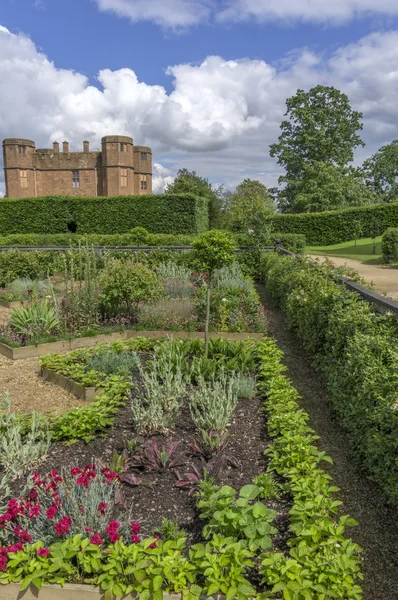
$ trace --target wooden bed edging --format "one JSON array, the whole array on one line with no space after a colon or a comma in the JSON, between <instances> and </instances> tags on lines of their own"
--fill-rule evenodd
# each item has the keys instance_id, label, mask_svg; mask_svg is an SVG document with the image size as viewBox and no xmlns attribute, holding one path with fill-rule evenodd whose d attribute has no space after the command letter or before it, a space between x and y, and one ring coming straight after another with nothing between
<instances>
[{"instance_id":1,"label":"wooden bed edging","mask_svg":"<svg viewBox=\"0 0 398 600\"><path fill-rule=\"evenodd\" d=\"M0 341L0 354L1 354L13 360L42 356L48 354L68 352L76 349L96 346L101 343L108 343L119 340L125 340L138 337L144 337L152 339L168 338L171 339L204 339L204 332L189 332L181 331L177 332L169 331L136 331L128 330L128 331L103 334L96 336L77 338L70 340L60 341L49 343L13 348ZM210 332L208 336L212 339L219 338L224 338L231 341L239 341L249 339L260 341L265 334L263 333L253 333L241 332L237 333L221 332Z\"/></svg>"},{"instance_id":2,"label":"wooden bed edging","mask_svg":"<svg viewBox=\"0 0 398 600\"><path fill-rule=\"evenodd\" d=\"M42 367L40 371L40 376L45 380L58 386L82 400L89 402L93 402L97 396L103 393L103 388L87 387L80 385L75 381L63 375L49 369Z\"/></svg>"},{"instance_id":3,"label":"wooden bed edging","mask_svg":"<svg viewBox=\"0 0 398 600\"><path fill-rule=\"evenodd\" d=\"M0 307L11 309L23 307L24 303L23 301L8 301L0 299Z\"/></svg>"}]
</instances>

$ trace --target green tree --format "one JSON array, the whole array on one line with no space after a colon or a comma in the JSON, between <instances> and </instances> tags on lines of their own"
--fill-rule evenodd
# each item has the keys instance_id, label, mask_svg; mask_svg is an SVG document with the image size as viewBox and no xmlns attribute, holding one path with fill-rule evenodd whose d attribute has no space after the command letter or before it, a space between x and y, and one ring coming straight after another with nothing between
<instances>
[{"instance_id":1,"label":"green tree","mask_svg":"<svg viewBox=\"0 0 398 600\"><path fill-rule=\"evenodd\" d=\"M235 243L229 233L215 230L211 230L202 234L193 240L192 244L194 251L194 258L202 270L207 273L206 309L205 332L205 355L207 358L208 352L208 336L210 312L210 292L213 274L216 269L229 265L233 262L234 254L236 247Z\"/></svg>"},{"instance_id":2,"label":"green tree","mask_svg":"<svg viewBox=\"0 0 398 600\"><path fill-rule=\"evenodd\" d=\"M167 185L165 189L165 193L175 194L180 193L190 193L198 196L207 198L209 201L209 219L211 228L215 228L221 226L222 212L221 213L223 193L223 186L215 188L205 178L201 177L194 171L190 171L184 168L179 170L173 183Z\"/></svg>"},{"instance_id":3,"label":"green tree","mask_svg":"<svg viewBox=\"0 0 398 600\"><path fill-rule=\"evenodd\" d=\"M309 92L299 89L296 94L286 101L287 110L285 114L286 119L281 122L281 133L278 142L270 146L270 156L278 158L278 164L285 168L286 174L279 178L279 183L286 186L280 191L281 203L282 212L292 212L295 202L296 186L304 177L308 177L308 168L321 163L342 168L353 160L353 152L356 147L364 145L358 133L363 127L360 121L362 113L352 110L347 96L333 87L319 86L312 88Z\"/></svg>"},{"instance_id":4,"label":"green tree","mask_svg":"<svg viewBox=\"0 0 398 600\"><path fill-rule=\"evenodd\" d=\"M297 213L308 212L318 212L376 203L378 198L373 191L365 185L360 172L350 167L340 167L333 164L315 162L305 166L300 179L291 180L289 184L289 198L282 196L280 203L281 208L285 207L285 212Z\"/></svg>"},{"instance_id":5,"label":"green tree","mask_svg":"<svg viewBox=\"0 0 398 600\"><path fill-rule=\"evenodd\" d=\"M362 167L363 172L367 185L372 188L375 192L381 196L383 201L388 202L395 201L398 197L398 139L394 141L378 150L372 157L365 161Z\"/></svg>"},{"instance_id":6,"label":"green tree","mask_svg":"<svg viewBox=\"0 0 398 600\"><path fill-rule=\"evenodd\" d=\"M242 183L238 185L235 191L229 195L226 210L226 222L229 228L234 231L243 232L254 231L259 238L269 225L269 218L275 211L275 206L272 199L269 194L267 188L260 181L256 180L245 179Z\"/></svg>"}]
</instances>

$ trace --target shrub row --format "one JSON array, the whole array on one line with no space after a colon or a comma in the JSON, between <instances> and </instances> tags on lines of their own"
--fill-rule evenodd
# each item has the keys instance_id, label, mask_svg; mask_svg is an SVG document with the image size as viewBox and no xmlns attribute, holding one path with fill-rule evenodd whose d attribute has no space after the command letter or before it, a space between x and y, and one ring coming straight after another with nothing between
<instances>
[{"instance_id":1,"label":"shrub row","mask_svg":"<svg viewBox=\"0 0 398 600\"><path fill-rule=\"evenodd\" d=\"M398 323L391 315L377 314L373 306L360 299L357 295L335 281L327 270L290 257L283 257L273 254L264 258L264 280L269 293L284 310L289 328L297 334L306 349L326 375L335 410L348 434L353 454L370 478L378 483L391 503L398 505L398 361Z\"/></svg>"},{"instance_id":2,"label":"shrub row","mask_svg":"<svg viewBox=\"0 0 398 600\"><path fill-rule=\"evenodd\" d=\"M143 246L190 246L195 236L191 234L167 234L146 232L143 228L138 227L127 233L109 234L89 234L83 235L66 233L60 234L22 234L0 235L0 246L77 246L81 244L87 244L98 246L130 246L134 245ZM292 234L274 233L271 240L271 244L275 244L278 239L281 246L293 252L300 254L304 253L306 243L305 236L298 234ZM249 234L234 234L235 241L240 246L252 245L253 241Z\"/></svg>"},{"instance_id":3,"label":"shrub row","mask_svg":"<svg viewBox=\"0 0 398 600\"><path fill-rule=\"evenodd\" d=\"M382 238L382 250L383 258L384 262L389 263L393 263L398 262L398 227L396 228L391 228L387 229Z\"/></svg>"},{"instance_id":4,"label":"shrub row","mask_svg":"<svg viewBox=\"0 0 398 600\"><path fill-rule=\"evenodd\" d=\"M318 213L286 214L275 215L272 219L274 230L285 233L304 234L308 245L329 245L351 240L355 238L354 231L354 222L359 220L362 230L361 237L372 237L372 222L376 220L378 225L378 235L382 234L388 227L398 227L398 202L387 204L381 204L363 207L352 208L336 211L329 211Z\"/></svg>"},{"instance_id":5,"label":"shrub row","mask_svg":"<svg viewBox=\"0 0 398 600\"><path fill-rule=\"evenodd\" d=\"M7 235L21 232L54 234L74 231L81 233L125 233L137 226L142 227L153 233L201 233L209 228L208 201L190 194L164 194L159 195L80 198L71 196L15 199L0 199L0 234Z\"/></svg>"}]
</instances>

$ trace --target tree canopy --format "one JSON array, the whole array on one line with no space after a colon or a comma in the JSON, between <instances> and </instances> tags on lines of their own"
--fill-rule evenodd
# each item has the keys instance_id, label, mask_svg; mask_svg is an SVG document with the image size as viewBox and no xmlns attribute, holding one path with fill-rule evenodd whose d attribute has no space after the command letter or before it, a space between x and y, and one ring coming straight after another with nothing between
<instances>
[{"instance_id":1,"label":"tree canopy","mask_svg":"<svg viewBox=\"0 0 398 600\"><path fill-rule=\"evenodd\" d=\"M225 210L225 221L228 227L233 230L246 233L250 230L255 230L269 219L270 215L275 211L275 206L273 200L269 194L267 188L260 181L255 180L246 179L238 185L235 191L227 196Z\"/></svg>"},{"instance_id":2,"label":"tree canopy","mask_svg":"<svg viewBox=\"0 0 398 600\"><path fill-rule=\"evenodd\" d=\"M381 148L370 158L364 162L362 169L367 185L374 190L374 192L381 195L383 201L388 202L398 199L398 140L394 140L393 142Z\"/></svg>"}]
</instances>

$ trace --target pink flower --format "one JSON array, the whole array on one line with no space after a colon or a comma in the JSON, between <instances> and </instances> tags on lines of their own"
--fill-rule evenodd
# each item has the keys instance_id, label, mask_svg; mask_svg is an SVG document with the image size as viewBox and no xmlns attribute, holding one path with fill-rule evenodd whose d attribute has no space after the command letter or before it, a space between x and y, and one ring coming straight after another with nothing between
<instances>
[{"instance_id":1,"label":"pink flower","mask_svg":"<svg viewBox=\"0 0 398 600\"><path fill-rule=\"evenodd\" d=\"M55 524L54 529L57 535L60 536L65 533L69 532L72 521L70 517L68 516L63 516L57 524Z\"/></svg>"},{"instance_id":2,"label":"pink flower","mask_svg":"<svg viewBox=\"0 0 398 600\"><path fill-rule=\"evenodd\" d=\"M115 531L110 533L109 532L108 536L111 543L115 543L119 540L121 536L120 535L117 531Z\"/></svg>"},{"instance_id":3,"label":"pink flower","mask_svg":"<svg viewBox=\"0 0 398 600\"><path fill-rule=\"evenodd\" d=\"M137 521L132 521L130 525L130 529L132 534L137 535L141 532L141 526L139 522Z\"/></svg>"},{"instance_id":4,"label":"pink flower","mask_svg":"<svg viewBox=\"0 0 398 600\"><path fill-rule=\"evenodd\" d=\"M29 515L29 519L31 519L37 516L39 516L38 515L40 511L40 503L36 503L30 511L28 517Z\"/></svg>"},{"instance_id":5,"label":"pink flower","mask_svg":"<svg viewBox=\"0 0 398 600\"><path fill-rule=\"evenodd\" d=\"M96 545L100 546L103 542L101 534L94 534L90 539L90 543Z\"/></svg>"},{"instance_id":6,"label":"pink flower","mask_svg":"<svg viewBox=\"0 0 398 600\"><path fill-rule=\"evenodd\" d=\"M102 516L105 516L108 505L107 503L101 502L98 506L98 510L99 510Z\"/></svg>"},{"instance_id":7,"label":"pink flower","mask_svg":"<svg viewBox=\"0 0 398 600\"><path fill-rule=\"evenodd\" d=\"M87 532L91 532L92 534L93 531L91 527L86 527L85 530Z\"/></svg>"},{"instance_id":8,"label":"pink flower","mask_svg":"<svg viewBox=\"0 0 398 600\"><path fill-rule=\"evenodd\" d=\"M132 542L135 544L140 542L140 538L136 535L132 535Z\"/></svg>"},{"instance_id":9,"label":"pink flower","mask_svg":"<svg viewBox=\"0 0 398 600\"><path fill-rule=\"evenodd\" d=\"M27 543L32 541L32 537L31 536L27 530L21 530L19 534L19 535L21 542L27 542Z\"/></svg>"},{"instance_id":10,"label":"pink flower","mask_svg":"<svg viewBox=\"0 0 398 600\"><path fill-rule=\"evenodd\" d=\"M29 492L29 496L30 500L34 500L33 501L37 499L38 498L38 494L36 490L34 489L33 489Z\"/></svg>"},{"instance_id":11,"label":"pink flower","mask_svg":"<svg viewBox=\"0 0 398 600\"><path fill-rule=\"evenodd\" d=\"M81 471L79 468L75 467L71 469L71 475L74 476L80 475Z\"/></svg>"},{"instance_id":12,"label":"pink flower","mask_svg":"<svg viewBox=\"0 0 398 600\"><path fill-rule=\"evenodd\" d=\"M57 512L57 507L53 505L46 510L46 515L49 519L53 519Z\"/></svg>"},{"instance_id":13,"label":"pink flower","mask_svg":"<svg viewBox=\"0 0 398 600\"><path fill-rule=\"evenodd\" d=\"M40 556L44 557L44 558L49 554L50 550L48 549L43 548L39 548L37 551L37 554Z\"/></svg>"},{"instance_id":14,"label":"pink flower","mask_svg":"<svg viewBox=\"0 0 398 600\"><path fill-rule=\"evenodd\" d=\"M106 533L108 536L111 543L116 543L120 538L120 534L116 530L120 527L120 523L115 521L110 521L106 529Z\"/></svg>"}]
</instances>

